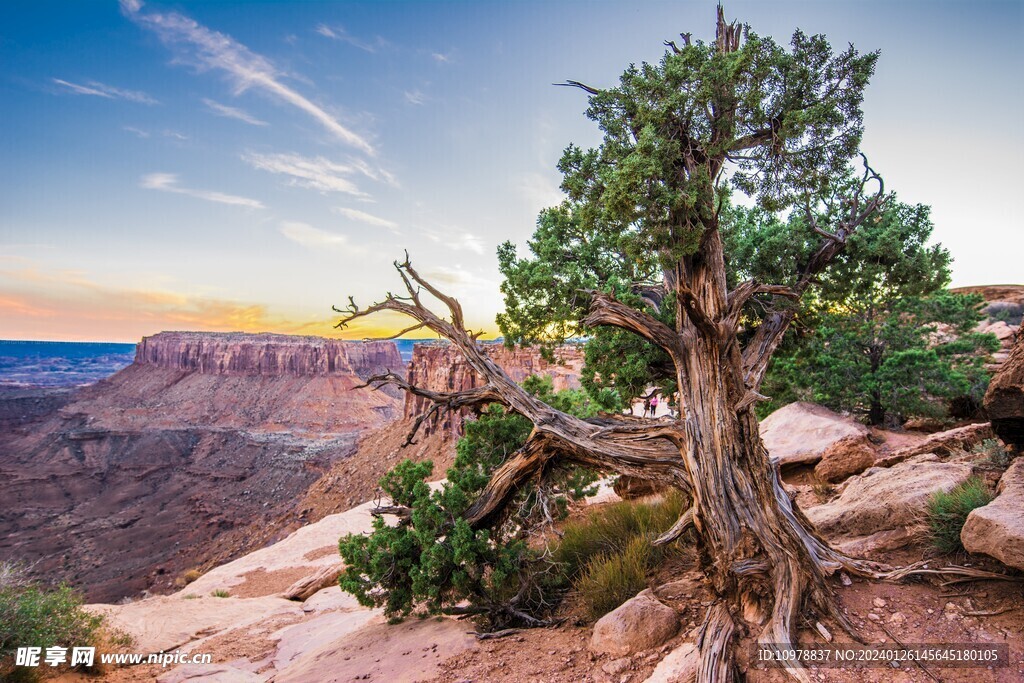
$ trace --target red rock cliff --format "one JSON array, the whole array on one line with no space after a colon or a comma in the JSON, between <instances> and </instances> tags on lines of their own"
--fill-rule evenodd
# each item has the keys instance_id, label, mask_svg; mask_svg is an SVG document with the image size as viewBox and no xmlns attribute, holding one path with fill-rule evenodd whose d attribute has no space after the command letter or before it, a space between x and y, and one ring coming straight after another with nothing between
<instances>
[{"instance_id":1,"label":"red rock cliff","mask_svg":"<svg viewBox=\"0 0 1024 683\"><path fill-rule=\"evenodd\" d=\"M6 403L0 394L0 474L6 506L0 512L0 560L15 559L31 562L38 577L71 581L93 600L113 601L145 589L165 589L175 576L215 555L224 558L251 548L274 533L273 523L290 511L322 473L355 453L360 436L401 416L404 398L398 389L391 392L357 389L370 374L387 370L405 373L400 354L393 342L344 342L315 337L169 332L144 339L138 346L136 362L108 378L44 403L29 403L31 396L16 393ZM339 480L332 495L343 496L344 482Z\"/></svg>"},{"instance_id":2,"label":"red rock cliff","mask_svg":"<svg viewBox=\"0 0 1024 683\"><path fill-rule=\"evenodd\" d=\"M582 347L569 345L561 347L556 351L556 363L550 363L542 358L539 350L527 348L509 349L499 343L483 344L489 356L516 382L521 382L531 375L546 375L552 377L555 391L580 388L580 375L584 360ZM415 344L408 372L408 380L412 385L436 391L459 391L482 385L482 381L460 353L449 344ZM404 417L417 416L428 407L426 399L408 394L405 401ZM460 433L462 417L447 416L440 425L426 425L427 429L432 432L439 426L456 434Z\"/></svg>"},{"instance_id":3,"label":"red rock cliff","mask_svg":"<svg viewBox=\"0 0 1024 683\"><path fill-rule=\"evenodd\" d=\"M144 339L137 345L135 363L204 374L235 376L317 376L354 374L364 379L373 374L389 370L404 374L404 364L395 343L386 341L366 342L334 340L321 337L268 334L174 332L163 332Z\"/></svg>"}]
</instances>

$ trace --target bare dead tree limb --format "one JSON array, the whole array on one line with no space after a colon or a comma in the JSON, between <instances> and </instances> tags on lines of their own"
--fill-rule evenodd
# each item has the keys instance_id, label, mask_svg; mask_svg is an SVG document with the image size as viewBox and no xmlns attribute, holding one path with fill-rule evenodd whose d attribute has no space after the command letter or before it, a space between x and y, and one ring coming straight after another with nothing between
<instances>
[{"instance_id":1,"label":"bare dead tree limb","mask_svg":"<svg viewBox=\"0 0 1024 683\"><path fill-rule=\"evenodd\" d=\"M365 386L395 385L429 400L433 405L418 418L408 439L408 444L424 420L443 411L498 402L534 423L534 430L526 444L496 471L480 496L467 511L466 518L474 526L484 526L499 516L521 486L543 470L552 458L610 472L671 482L683 490L689 490L689 475L679 454L681 439L664 425L651 425L647 430L635 423L632 429L621 431L609 428L626 423L609 418L584 420L555 409L531 395L509 377L480 347L474 335L464 328L462 310L458 301L440 291L415 270L406 255L405 262L394 263L410 295L400 298L390 294L382 301L360 310L352 301L338 327L380 311L389 310L405 314L453 343L484 382L483 386L460 392L449 393L435 392L414 386L393 372L369 379ZM419 297L420 291L427 291L448 308L449 319L442 318L427 307ZM662 336L669 328L648 315L637 322L652 326Z\"/></svg>"},{"instance_id":2,"label":"bare dead tree limb","mask_svg":"<svg viewBox=\"0 0 1024 683\"><path fill-rule=\"evenodd\" d=\"M576 87L592 95L598 95L602 91L574 80L568 80L563 83L554 83L555 86L570 87Z\"/></svg>"}]
</instances>

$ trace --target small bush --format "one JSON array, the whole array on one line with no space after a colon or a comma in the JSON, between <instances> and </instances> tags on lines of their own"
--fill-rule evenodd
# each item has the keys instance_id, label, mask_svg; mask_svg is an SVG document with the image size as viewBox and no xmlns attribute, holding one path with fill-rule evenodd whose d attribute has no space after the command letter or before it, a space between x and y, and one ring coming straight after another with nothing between
<instances>
[{"instance_id":1,"label":"small bush","mask_svg":"<svg viewBox=\"0 0 1024 683\"><path fill-rule=\"evenodd\" d=\"M182 578L186 585L193 582L202 576L202 572L197 569L193 568L186 571L182 574Z\"/></svg>"},{"instance_id":2,"label":"small bush","mask_svg":"<svg viewBox=\"0 0 1024 683\"><path fill-rule=\"evenodd\" d=\"M835 490L834 486L826 482L816 482L812 488L814 493L819 502L825 502L834 494Z\"/></svg>"},{"instance_id":3,"label":"small bush","mask_svg":"<svg viewBox=\"0 0 1024 683\"><path fill-rule=\"evenodd\" d=\"M556 552L557 561L564 564L566 573L571 579L579 576L588 562L596 556L623 553L635 537L643 537L651 541L673 525L684 509L684 497L676 491L671 491L657 502L638 502L624 501L615 503L594 511L581 520L568 523L563 530L563 536Z\"/></svg>"},{"instance_id":4,"label":"small bush","mask_svg":"<svg viewBox=\"0 0 1024 683\"><path fill-rule=\"evenodd\" d=\"M926 517L933 545L945 554L963 550L960 534L970 512L976 508L986 505L993 500L993 496L981 478L974 476L948 492L937 491L930 496L926 510Z\"/></svg>"},{"instance_id":5,"label":"small bush","mask_svg":"<svg viewBox=\"0 0 1024 683\"><path fill-rule=\"evenodd\" d=\"M96 646L101 638L102 617L88 613L83 609L81 596L65 584L52 589L41 586L29 580L23 567L10 563L0 563L0 681L33 681L40 676L40 669L13 666L18 647L49 647Z\"/></svg>"},{"instance_id":6,"label":"small bush","mask_svg":"<svg viewBox=\"0 0 1024 683\"><path fill-rule=\"evenodd\" d=\"M688 503L678 491L672 491L658 502L626 501L616 503L590 513L585 519L567 524L555 556L574 588L590 618L596 619L611 611L646 587L647 575L678 546L653 546L651 542L675 523Z\"/></svg>"},{"instance_id":7,"label":"small bush","mask_svg":"<svg viewBox=\"0 0 1024 683\"><path fill-rule=\"evenodd\" d=\"M988 316L991 322L1003 321L1012 326L1020 325L1024 316L1024 306L1015 303L1005 302L993 302L986 307L984 311Z\"/></svg>"},{"instance_id":8,"label":"small bush","mask_svg":"<svg viewBox=\"0 0 1024 683\"><path fill-rule=\"evenodd\" d=\"M649 571L656 565L655 558L660 554L657 548L653 547L648 539L642 536L634 536L620 553L603 553L590 559L574 586L591 620L595 620L613 610L645 588Z\"/></svg>"},{"instance_id":9,"label":"small bush","mask_svg":"<svg viewBox=\"0 0 1024 683\"><path fill-rule=\"evenodd\" d=\"M978 444L973 448L973 452L984 455L987 463L999 468L1004 469L1008 467L1012 459L1010 452L1006 449L1000 441L996 439L985 439Z\"/></svg>"},{"instance_id":10,"label":"small bush","mask_svg":"<svg viewBox=\"0 0 1024 683\"><path fill-rule=\"evenodd\" d=\"M479 629L495 629L544 623L570 586L548 554L527 541L566 515L570 501L592 493L597 474L574 466L547 468L537 486L525 486L510 500L503 517L488 528L473 528L464 515L493 475L527 440L534 426L527 419L493 404L464 425L464 435L457 444L455 461L446 473L447 483L433 491L426 481L432 472L432 463L401 462L379 481L380 489L392 505L409 511L395 524L381 516L374 518L372 534L347 536L339 540L339 551L346 565L338 584L365 606L383 607L387 618L395 621L414 613L473 613ZM531 377L522 382L525 390L558 409L583 418L596 414L600 408L579 391L553 392L552 379Z\"/></svg>"},{"instance_id":11,"label":"small bush","mask_svg":"<svg viewBox=\"0 0 1024 683\"><path fill-rule=\"evenodd\" d=\"M211 596L221 598L226 598L231 596L228 590L222 589L217 589L211 592Z\"/></svg>"}]
</instances>

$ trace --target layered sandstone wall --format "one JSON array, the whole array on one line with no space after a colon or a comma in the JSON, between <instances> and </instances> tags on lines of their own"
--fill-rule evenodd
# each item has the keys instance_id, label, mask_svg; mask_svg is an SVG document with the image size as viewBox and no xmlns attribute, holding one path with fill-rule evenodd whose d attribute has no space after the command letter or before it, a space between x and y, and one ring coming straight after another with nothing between
<instances>
[{"instance_id":1,"label":"layered sandstone wall","mask_svg":"<svg viewBox=\"0 0 1024 683\"><path fill-rule=\"evenodd\" d=\"M394 342L359 343L312 337L172 332L147 337L138 346L136 361L110 377L47 402L21 392L0 397L0 473L6 504L0 507L0 559L30 562L40 578L69 581L93 599L114 600L147 589L162 590L181 573L214 557L226 558L267 540L275 531L274 526L333 464L350 457L362 435L401 417L404 401L400 391L359 388L371 374L389 370L404 375L404 365Z\"/></svg>"},{"instance_id":2,"label":"layered sandstone wall","mask_svg":"<svg viewBox=\"0 0 1024 683\"><path fill-rule=\"evenodd\" d=\"M531 375L544 375L552 377L555 391L580 388L580 376L584 360L582 346L568 345L556 349L554 364L545 360L537 349L527 348L510 349L499 343L484 343L483 347L491 358L516 382L521 382ZM482 380L468 364L460 352L449 344L435 343L415 344L408 370L408 380L412 385L435 391L449 392L466 390L483 384ZM417 416L429 408L429 402L423 398L407 393L404 412L405 417ZM439 424L425 426L429 432L441 427L456 435L460 433L463 414L454 416L448 415Z\"/></svg>"},{"instance_id":3,"label":"layered sandstone wall","mask_svg":"<svg viewBox=\"0 0 1024 683\"><path fill-rule=\"evenodd\" d=\"M390 371L404 374L404 365L396 345L389 341L366 342L334 340L321 337L267 334L175 332L163 332L144 339L137 345L135 363L204 374L235 376L317 376L353 374L364 379L373 374Z\"/></svg>"}]
</instances>

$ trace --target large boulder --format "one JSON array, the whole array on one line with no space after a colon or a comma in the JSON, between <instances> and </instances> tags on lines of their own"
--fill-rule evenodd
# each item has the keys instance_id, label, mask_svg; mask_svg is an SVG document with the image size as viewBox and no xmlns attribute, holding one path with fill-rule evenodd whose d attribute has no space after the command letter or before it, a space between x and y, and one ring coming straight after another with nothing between
<instances>
[{"instance_id":1,"label":"large boulder","mask_svg":"<svg viewBox=\"0 0 1024 683\"><path fill-rule=\"evenodd\" d=\"M603 617L595 624L589 648L594 652L620 656L629 655L660 646L676 634L680 625L676 611L662 603L655 597L650 589L643 591Z\"/></svg>"},{"instance_id":2,"label":"large boulder","mask_svg":"<svg viewBox=\"0 0 1024 683\"><path fill-rule=\"evenodd\" d=\"M995 558L1008 566L1024 570L1024 458L1017 458L1003 475L998 486L998 495L990 504L973 510L969 515L961 533L961 541L968 552L985 554Z\"/></svg>"},{"instance_id":3,"label":"large boulder","mask_svg":"<svg viewBox=\"0 0 1024 683\"><path fill-rule=\"evenodd\" d=\"M815 467L815 474L820 480L832 483L837 483L866 470L874 464L877 456L875 449L868 439L864 436L855 436L841 439L827 448L823 454L821 460Z\"/></svg>"},{"instance_id":4,"label":"large boulder","mask_svg":"<svg viewBox=\"0 0 1024 683\"><path fill-rule=\"evenodd\" d=\"M778 409L760 423L760 434L772 460L783 466L814 463L820 459L827 448L842 439L850 437L866 437L869 431L864 425L816 404L804 402L796 402Z\"/></svg>"},{"instance_id":5,"label":"large boulder","mask_svg":"<svg viewBox=\"0 0 1024 683\"><path fill-rule=\"evenodd\" d=\"M936 491L948 491L967 480L973 472L968 464L942 462L935 454L922 454L889 468L874 467L848 480L841 495L829 503L806 510L806 514L820 531L835 541L854 542L852 547L864 549L880 549L879 544L858 542L872 536L898 545L906 542L910 536L905 531L917 523L926 507L929 496Z\"/></svg>"},{"instance_id":6,"label":"large boulder","mask_svg":"<svg viewBox=\"0 0 1024 683\"><path fill-rule=\"evenodd\" d=\"M992 380L986 393L983 405L991 421L993 431L1005 442L1019 449L1024 448L1024 334L1018 334L1011 354Z\"/></svg>"}]
</instances>

